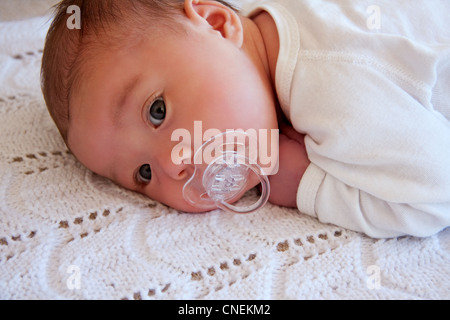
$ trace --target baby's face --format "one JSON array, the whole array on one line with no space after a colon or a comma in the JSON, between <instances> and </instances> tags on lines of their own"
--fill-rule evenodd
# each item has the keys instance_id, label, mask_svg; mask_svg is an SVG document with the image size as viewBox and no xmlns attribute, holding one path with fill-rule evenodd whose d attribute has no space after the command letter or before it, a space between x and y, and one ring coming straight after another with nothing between
<instances>
[{"instance_id":1,"label":"baby's face","mask_svg":"<svg viewBox=\"0 0 450 320\"><path fill-rule=\"evenodd\" d=\"M74 90L71 97L68 145L76 157L87 167L99 175L104 176L124 187L141 193L181 211L193 212L202 211L190 205L182 198L182 188L193 172L195 165L173 159L172 149L181 142L171 140L174 130L185 129L191 134L193 148L194 140L194 121L201 121L202 130L215 129L222 131L229 129L277 129L274 99L270 82L265 74L242 49L222 37L219 33L188 26L188 34L173 34L154 39L147 39L131 49L107 50L95 56L94 67Z\"/></svg>"}]
</instances>

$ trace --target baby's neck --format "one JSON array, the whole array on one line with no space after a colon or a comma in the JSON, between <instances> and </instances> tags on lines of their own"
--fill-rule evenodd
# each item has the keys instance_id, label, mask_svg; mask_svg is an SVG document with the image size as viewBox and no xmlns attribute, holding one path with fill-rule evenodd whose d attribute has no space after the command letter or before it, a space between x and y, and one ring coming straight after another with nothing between
<instances>
[{"instance_id":1,"label":"baby's neck","mask_svg":"<svg viewBox=\"0 0 450 320\"><path fill-rule=\"evenodd\" d=\"M251 55L261 63L265 71L270 78L273 87L275 84L275 73L279 50L279 40L278 33L275 22L267 12L263 11L250 18L242 18L242 22L244 27L244 48L248 50L249 54Z\"/></svg>"}]
</instances>

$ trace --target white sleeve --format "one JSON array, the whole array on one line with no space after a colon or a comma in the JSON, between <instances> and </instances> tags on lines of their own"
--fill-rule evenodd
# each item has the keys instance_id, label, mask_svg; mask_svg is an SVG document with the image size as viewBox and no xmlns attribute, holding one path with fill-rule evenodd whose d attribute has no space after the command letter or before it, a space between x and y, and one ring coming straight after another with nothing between
<instances>
[{"instance_id":1,"label":"white sleeve","mask_svg":"<svg viewBox=\"0 0 450 320\"><path fill-rule=\"evenodd\" d=\"M412 89L408 92L399 86L400 79L389 78L381 72L363 65L352 65L350 69L342 64L318 62L304 65L303 73L315 75L297 88L293 101L298 101L298 106L291 107L291 121L296 129L306 133L305 143L311 163L300 183L297 195L297 204L300 211L318 217L320 221L334 224L365 233L373 237L389 237L401 235L429 236L450 225L450 122L417 96ZM317 84L329 91L319 94Z\"/></svg>"}]
</instances>

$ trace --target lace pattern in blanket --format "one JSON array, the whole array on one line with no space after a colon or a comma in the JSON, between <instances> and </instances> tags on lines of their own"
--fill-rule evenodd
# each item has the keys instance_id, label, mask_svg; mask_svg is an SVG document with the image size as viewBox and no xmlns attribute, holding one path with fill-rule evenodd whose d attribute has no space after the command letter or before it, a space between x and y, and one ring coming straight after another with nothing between
<instances>
[{"instance_id":1,"label":"lace pattern in blanket","mask_svg":"<svg viewBox=\"0 0 450 320\"><path fill-rule=\"evenodd\" d=\"M387 240L376 240L330 225L325 225L295 210L269 205L251 215L231 215L218 210L205 214L184 214L142 196L123 189L85 169L66 148L47 112L39 88L39 70L46 25L40 18L11 23L0 23L0 234L0 298L55 299L329 299L428 298L450 298L450 233L448 229L430 238L420 239L407 237ZM257 195L251 192L240 201L254 201Z\"/></svg>"}]
</instances>

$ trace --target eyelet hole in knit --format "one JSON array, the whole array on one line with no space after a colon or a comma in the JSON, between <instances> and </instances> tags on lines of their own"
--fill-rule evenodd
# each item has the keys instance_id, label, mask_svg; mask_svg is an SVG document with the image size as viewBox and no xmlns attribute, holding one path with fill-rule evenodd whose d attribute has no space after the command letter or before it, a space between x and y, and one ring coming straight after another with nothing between
<instances>
[{"instance_id":1,"label":"eyelet hole in knit","mask_svg":"<svg viewBox=\"0 0 450 320\"><path fill-rule=\"evenodd\" d=\"M36 235L37 231L29 231L22 234L15 234L5 237L0 238L0 262L4 261L8 261L16 255L21 253L21 250L14 252L15 248L13 248L17 245L23 244L28 241L32 240ZM6 248L6 251L1 250Z\"/></svg>"},{"instance_id":2,"label":"eyelet hole in knit","mask_svg":"<svg viewBox=\"0 0 450 320\"><path fill-rule=\"evenodd\" d=\"M12 58L16 60L23 60L27 58L27 56L30 57L37 57L42 55L43 51L42 49L39 49L35 51L28 51L21 53L19 53L12 55Z\"/></svg>"},{"instance_id":3,"label":"eyelet hole in knit","mask_svg":"<svg viewBox=\"0 0 450 320\"><path fill-rule=\"evenodd\" d=\"M23 174L28 175L32 175L42 173L50 169L55 169L60 168L60 166L64 165L64 158L71 155L70 151L66 150L62 151L56 150L58 151L45 152L47 151L38 151L34 153L28 153L23 155L19 155L11 157L9 164L21 165Z\"/></svg>"},{"instance_id":4,"label":"eyelet hole in knit","mask_svg":"<svg viewBox=\"0 0 450 320\"><path fill-rule=\"evenodd\" d=\"M229 289L236 285L250 276L254 267L260 263L265 263L262 261L258 261L258 253L252 253L244 257L239 257L226 261L221 262L216 266L211 266L201 270L190 271L190 281L203 284L211 289L194 298L201 299L207 298L211 293L218 293L226 288ZM338 230L330 233L322 233L295 238L278 242L275 246L276 251L281 254L287 254L291 251L298 250L299 256L303 256L303 261L307 261L316 256L320 256L331 250L337 249L339 245L336 241L345 238L342 231ZM159 298L163 298L171 286L170 283L161 288L150 288L145 290L134 292L128 297L123 297L122 300L138 300ZM231 276L238 268L240 277ZM292 263L299 262L299 259L295 259ZM222 282L224 278L228 278L228 281Z\"/></svg>"},{"instance_id":5,"label":"eyelet hole in knit","mask_svg":"<svg viewBox=\"0 0 450 320\"><path fill-rule=\"evenodd\" d=\"M205 283L211 284L216 282L217 283L210 288L211 291L206 292L200 296L195 298L204 298L209 294L213 292L219 292L225 288L230 288L238 282L245 279L249 276L253 266L252 264L256 262L258 254L252 253L247 256L240 258L235 258L227 262L222 262L215 266L208 267L203 271L194 271L190 273L190 279L192 282ZM142 300L147 299L162 298L169 293L171 287L171 283L168 283L160 287L155 287L140 291L133 292L130 296L124 297L121 300ZM221 278L227 278L231 276L232 272L234 272L239 269L242 273L242 277L233 277L227 282L221 283Z\"/></svg>"},{"instance_id":6,"label":"eyelet hole in knit","mask_svg":"<svg viewBox=\"0 0 450 320\"><path fill-rule=\"evenodd\" d=\"M107 208L100 211L94 211L86 212L84 216L79 216L74 218L71 221L67 220L62 220L58 222L58 229L66 229L73 235L78 235L81 239L87 237L92 234L100 232L101 228L95 227L95 222L100 219L104 219L111 218L111 213L113 213L112 217L121 213L124 207L119 207L121 208L115 209ZM67 242L71 242L75 240L72 236ZM89 228L90 231L85 231L85 228ZM94 223L94 228L92 229L93 225Z\"/></svg>"}]
</instances>

